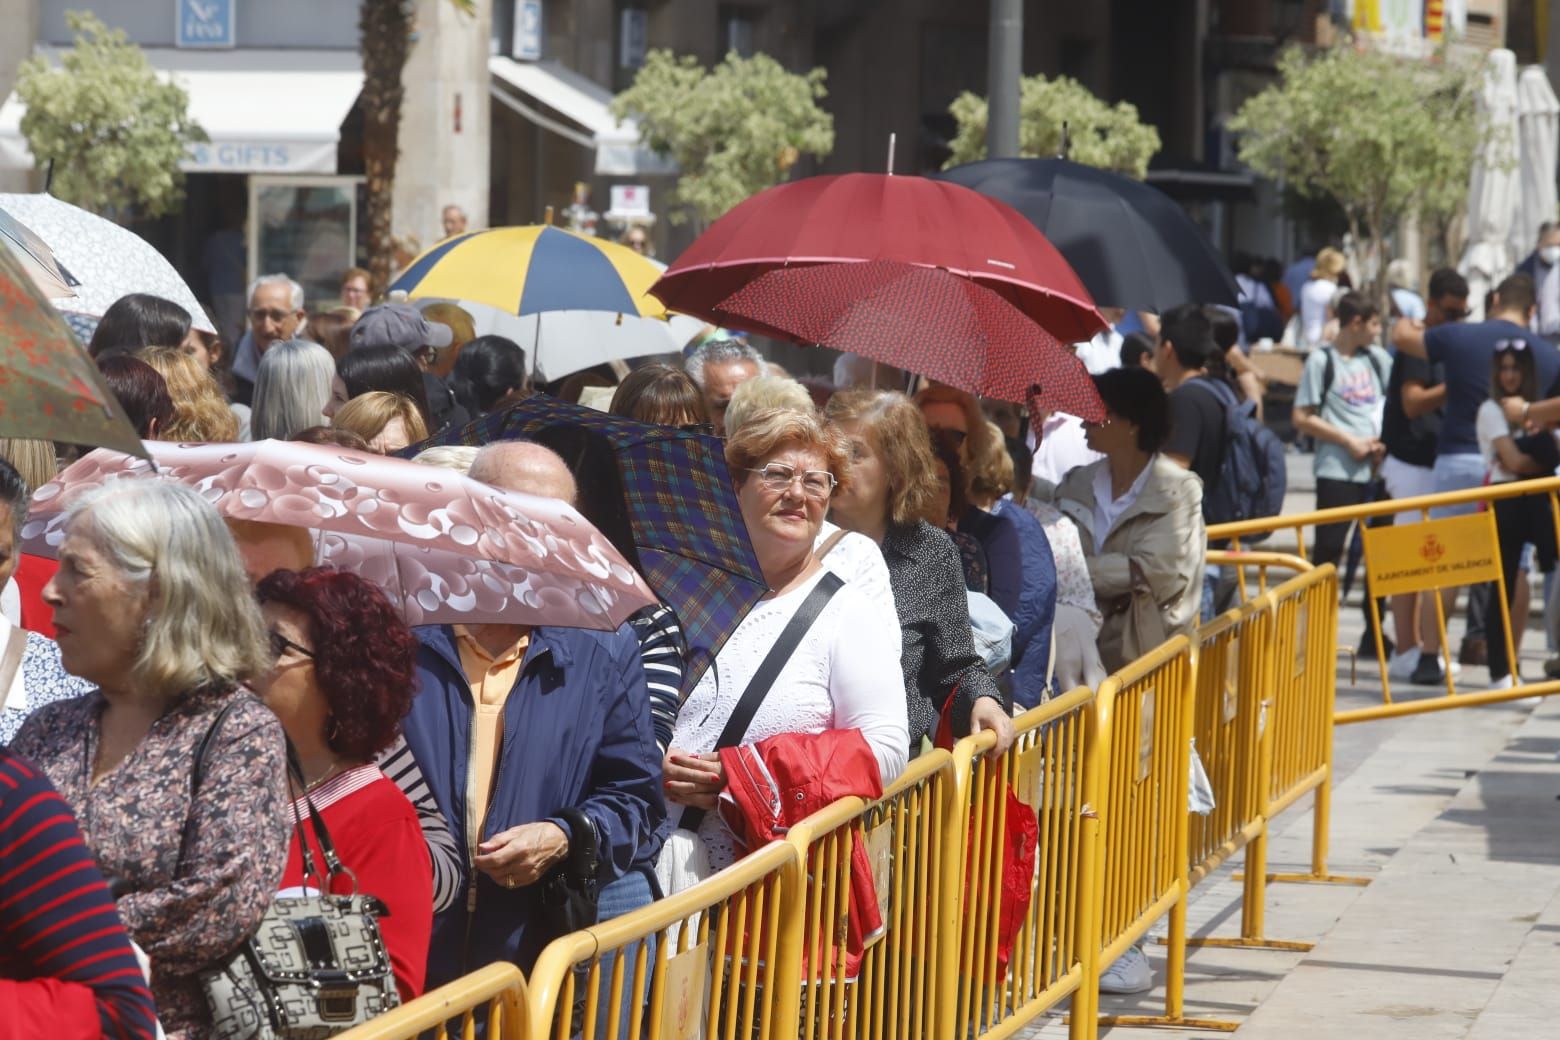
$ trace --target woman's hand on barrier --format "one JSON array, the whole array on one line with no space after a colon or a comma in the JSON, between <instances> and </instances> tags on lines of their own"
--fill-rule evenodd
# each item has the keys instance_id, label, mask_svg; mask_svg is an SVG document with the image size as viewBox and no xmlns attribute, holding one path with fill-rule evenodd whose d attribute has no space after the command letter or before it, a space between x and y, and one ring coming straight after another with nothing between
<instances>
[{"instance_id":1,"label":"woman's hand on barrier","mask_svg":"<svg viewBox=\"0 0 1560 1040\"><path fill-rule=\"evenodd\" d=\"M726 783L723 766L718 752L694 754L671 747L663 760L664 788L667 799L678 804L712 811L716 806L718 796Z\"/></svg>"},{"instance_id":2,"label":"woman's hand on barrier","mask_svg":"<svg viewBox=\"0 0 1560 1040\"><path fill-rule=\"evenodd\" d=\"M476 868L506 888L525 887L539 880L550 868L568 853L569 837L558 825L549 821L538 821L508 829L480 843L473 861Z\"/></svg>"},{"instance_id":3,"label":"woman's hand on barrier","mask_svg":"<svg viewBox=\"0 0 1560 1040\"><path fill-rule=\"evenodd\" d=\"M1004 709L1000 700L992 697L982 697L975 700L970 717L970 733L974 735L989 730L993 731L997 737L993 754L1000 755L1006 752L1014 741L1014 731L1011 718Z\"/></svg>"}]
</instances>

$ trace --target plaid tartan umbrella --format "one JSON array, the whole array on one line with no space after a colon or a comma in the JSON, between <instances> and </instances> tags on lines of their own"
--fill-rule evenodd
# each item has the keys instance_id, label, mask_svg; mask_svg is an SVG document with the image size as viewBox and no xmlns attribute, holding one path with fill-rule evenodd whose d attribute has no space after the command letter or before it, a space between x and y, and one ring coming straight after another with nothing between
<instances>
[{"instance_id":1,"label":"plaid tartan umbrella","mask_svg":"<svg viewBox=\"0 0 1560 1040\"><path fill-rule=\"evenodd\" d=\"M461 429L446 431L406 452L408 456L425 447L454 444L481 445L496 441L528 439L557 450L579 477L580 510L644 577L653 592L677 613L691 653L683 691L689 691L737 626L768 589L750 543L720 441L714 437L633 421L538 395L483 417Z\"/></svg>"}]
</instances>

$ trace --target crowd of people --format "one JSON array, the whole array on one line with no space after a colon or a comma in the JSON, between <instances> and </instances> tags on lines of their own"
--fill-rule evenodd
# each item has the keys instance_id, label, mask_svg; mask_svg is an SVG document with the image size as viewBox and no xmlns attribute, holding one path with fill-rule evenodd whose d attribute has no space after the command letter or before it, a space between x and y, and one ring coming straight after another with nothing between
<instances>
[{"instance_id":1,"label":"crowd of people","mask_svg":"<svg viewBox=\"0 0 1560 1040\"><path fill-rule=\"evenodd\" d=\"M682 353L603 376L610 413L718 440L765 591L705 668L697 669L676 611L662 601L613 631L498 623L407 625L382 590L355 574L319 566L301 531L221 517L195 489L164 479L120 480L71 502L56 561L19 551L32 491L55 477L70 446L0 441L0 690L0 847L37 850L0 882L1 1035L207 1036L213 1026L208 984L289 892L365 893L382 906L378 929L402 1001L496 960L529 967L548 942L587 920L609 920L690 886L745 854L758 823L743 816L752 762L816 761L837 790L874 797L924 750L976 732L1010 745L1013 714L1115 670L1229 605L1234 580L1204 565L1207 526L1229 520L1230 444L1265 396L1252 345L1291 324L1310 350L1294 403L1296 431L1311 441L1320 507L1449 490L1552 472L1560 462L1544 425L1560 421L1560 353L1538 333L1546 301L1560 308L1560 232L1555 253L1495 289L1484 322L1466 323L1468 286L1454 271L1436 271L1420 306L1395 295L1392 315L1343 285L1341 255L1322 249L1291 292L1272 264L1242 264L1240 309L1188 303L1157 316L1107 310L1110 329L1077 348L1105 406L1101 422L977 397L842 358L833 380L796 380L741 336L712 329ZM309 310L298 283L277 273L249 286L247 330L235 345L201 332L175 303L128 295L105 312L87 349L142 439L216 443L273 438L406 456L490 486L575 505L589 518L604 475L527 439L417 450L422 442L530 398L526 349L502 336L480 336L458 304L371 303L367 271L345 273L340 300ZM1526 614L1523 546L1551 573L1557 555L1549 509L1515 498L1495 510L1518 632ZM1392 675L1441 682L1433 600L1394 597ZM1513 681L1499 612L1470 606L1470 640L1484 638L1492 678ZM1132 950L1109 969L1102 988L1133 992L1149 985L1146 958ZM43 918L20 912L10 894L29 884L58 895ZM1312 558L1338 561L1347 529L1319 528ZM544 388L576 401L583 380Z\"/></svg>"}]
</instances>

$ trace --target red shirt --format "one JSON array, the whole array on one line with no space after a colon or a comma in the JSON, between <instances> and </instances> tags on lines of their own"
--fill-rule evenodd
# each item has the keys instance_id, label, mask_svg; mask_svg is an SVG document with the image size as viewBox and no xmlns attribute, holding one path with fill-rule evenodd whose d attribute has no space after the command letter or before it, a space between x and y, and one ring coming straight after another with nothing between
<instances>
[{"instance_id":1,"label":"red shirt","mask_svg":"<svg viewBox=\"0 0 1560 1040\"><path fill-rule=\"evenodd\" d=\"M42 600L42 590L59 568L58 560L21 553L13 578L20 594L21 606L21 628L37 632L51 639L55 638L52 609Z\"/></svg>"},{"instance_id":2,"label":"red shirt","mask_svg":"<svg viewBox=\"0 0 1560 1040\"><path fill-rule=\"evenodd\" d=\"M340 860L356 874L359 892L377 896L391 912L378 921L403 1002L411 1001L423 992L432 922L432 866L414 807L398 787L375 766L369 765L344 772L310 793ZM281 886L285 889L303 885L302 862L295 830ZM331 886L332 893L345 894L352 892L352 880L342 874ZM317 865L323 864L316 839L306 823L310 854ZM301 801L293 803L295 812L308 813Z\"/></svg>"}]
</instances>

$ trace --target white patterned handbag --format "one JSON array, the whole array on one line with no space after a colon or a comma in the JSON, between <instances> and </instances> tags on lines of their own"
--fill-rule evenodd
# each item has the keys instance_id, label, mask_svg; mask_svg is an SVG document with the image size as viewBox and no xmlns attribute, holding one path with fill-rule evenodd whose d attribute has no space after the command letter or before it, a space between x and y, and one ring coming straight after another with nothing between
<instances>
[{"instance_id":1,"label":"white patterned handbag","mask_svg":"<svg viewBox=\"0 0 1560 1040\"><path fill-rule=\"evenodd\" d=\"M201 978L213 1019L213 1040L325 1040L400 1004L391 962L377 920L388 912L382 902L372 895L358 893L356 877L338 858L322 819L305 794L311 824L325 862L323 872L315 869L301 821L295 821L295 831L302 855L305 884L312 878L322 880L317 891L302 895L277 895L255 934L236 951L224 967ZM352 879L352 894L330 894L333 883L342 876Z\"/></svg>"}]
</instances>

